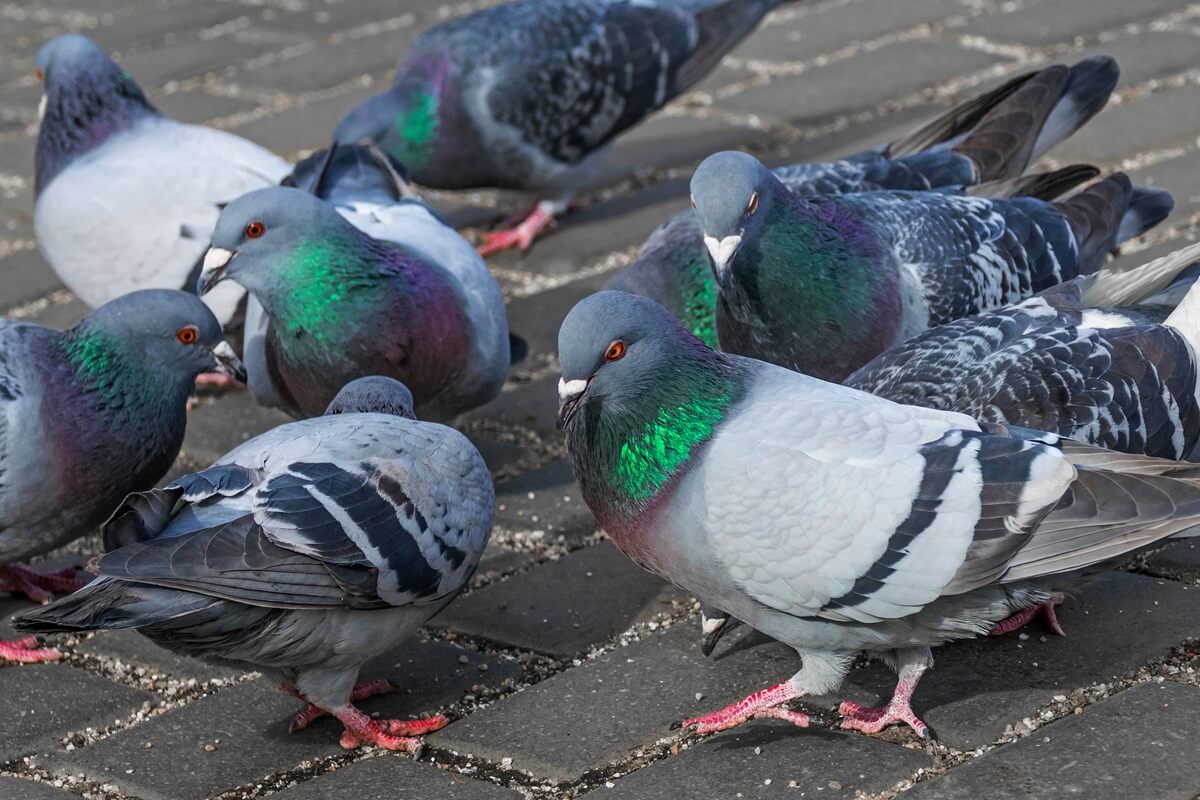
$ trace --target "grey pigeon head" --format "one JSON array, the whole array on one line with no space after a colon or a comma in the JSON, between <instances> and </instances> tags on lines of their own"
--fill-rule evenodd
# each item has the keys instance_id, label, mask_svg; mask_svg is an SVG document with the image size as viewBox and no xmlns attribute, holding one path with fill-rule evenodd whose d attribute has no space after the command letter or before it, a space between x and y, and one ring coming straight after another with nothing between
<instances>
[{"instance_id":1,"label":"grey pigeon head","mask_svg":"<svg viewBox=\"0 0 1200 800\"><path fill-rule=\"evenodd\" d=\"M597 412L602 408L619 413L629 412L682 351L706 348L682 327L664 307L645 297L616 291L603 291L583 299L568 313L559 330L558 345L562 377L559 382L559 426L566 426L585 403Z\"/></svg>"},{"instance_id":2,"label":"grey pigeon head","mask_svg":"<svg viewBox=\"0 0 1200 800\"><path fill-rule=\"evenodd\" d=\"M139 351L161 374L173 382L190 383L199 373L217 371L243 381L245 376L241 363L223 337L221 325L208 307L195 295L176 290L150 289L126 294L94 310L81 321L75 330L84 333L99 333L110 336Z\"/></svg>"},{"instance_id":3,"label":"grey pigeon head","mask_svg":"<svg viewBox=\"0 0 1200 800\"><path fill-rule=\"evenodd\" d=\"M228 204L222 211L212 235L210 249L205 257L198 288L202 295L225 278L230 278L254 292L268 291L277 272L275 265L288 258L307 240L323 241L336 248L337 242L358 232L328 204L306 192L290 187L270 187L245 194ZM334 253L326 252L312 257L330 258Z\"/></svg>"},{"instance_id":4,"label":"grey pigeon head","mask_svg":"<svg viewBox=\"0 0 1200 800\"><path fill-rule=\"evenodd\" d=\"M347 383L339 392L324 412L326 416L341 414L360 413L377 413L390 414L410 419L417 419L413 410L414 400L411 392L402 382L386 376L367 376Z\"/></svg>"},{"instance_id":5,"label":"grey pigeon head","mask_svg":"<svg viewBox=\"0 0 1200 800\"><path fill-rule=\"evenodd\" d=\"M157 114L133 79L93 42L83 35L71 34L56 37L42 46L36 56L37 69L44 88L43 106L39 109L40 125L36 157L36 186L39 193L52 178L75 158L100 145L114 133L127 129L144 116Z\"/></svg>"},{"instance_id":6,"label":"grey pigeon head","mask_svg":"<svg viewBox=\"0 0 1200 800\"><path fill-rule=\"evenodd\" d=\"M708 157L697 168L690 182L692 203L703 231L704 240L718 280L723 286L728 280L730 264L743 242L755 236L773 199L773 188L777 181L769 169L751 155L733 151L724 151Z\"/></svg>"}]
</instances>

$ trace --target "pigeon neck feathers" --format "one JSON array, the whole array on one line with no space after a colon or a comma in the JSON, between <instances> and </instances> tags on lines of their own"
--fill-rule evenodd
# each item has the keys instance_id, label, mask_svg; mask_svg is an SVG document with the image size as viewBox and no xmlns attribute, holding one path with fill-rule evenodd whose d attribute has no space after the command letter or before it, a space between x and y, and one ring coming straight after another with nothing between
<instances>
[{"instance_id":1,"label":"pigeon neck feathers","mask_svg":"<svg viewBox=\"0 0 1200 800\"><path fill-rule=\"evenodd\" d=\"M35 192L40 193L56 175L77 158L100 146L114 134L131 128L138 121L158 114L131 76L102 54L97 53L71 70L67 75L51 74L46 85L45 113L40 125L35 160Z\"/></svg>"},{"instance_id":2,"label":"pigeon neck feathers","mask_svg":"<svg viewBox=\"0 0 1200 800\"><path fill-rule=\"evenodd\" d=\"M592 402L567 425L568 451L576 455L576 470L587 502L607 531L615 537L633 529L669 492L745 393L748 363L712 350L680 331L680 343L667 368L660 371L629 400Z\"/></svg>"},{"instance_id":3,"label":"pigeon neck feathers","mask_svg":"<svg viewBox=\"0 0 1200 800\"><path fill-rule=\"evenodd\" d=\"M791 360L784 365L826 380L840 381L847 374L846 363L857 364L889 345L901 321L899 273L879 266L888 261L889 244L835 197L805 199L776 184L774 202L770 203L757 236L748 237L734 258L731 277L722 290L718 316L719 338L726 351L758 357L763 346Z\"/></svg>"}]
</instances>

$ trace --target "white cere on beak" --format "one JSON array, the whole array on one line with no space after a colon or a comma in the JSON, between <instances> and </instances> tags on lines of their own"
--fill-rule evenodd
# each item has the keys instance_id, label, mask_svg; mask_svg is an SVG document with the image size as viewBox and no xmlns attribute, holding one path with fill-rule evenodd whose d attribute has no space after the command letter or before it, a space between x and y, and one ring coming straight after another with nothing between
<instances>
[{"instance_id":1,"label":"white cere on beak","mask_svg":"<svg viewBox=\"0 0 1200 800\"><path fill-rule=\"evenodd\" d=\"M225 267L235 255L232 251L222 248L216 247L212 247L206 252L202 266L202 273L206 274Z\"/></svg>"},{"instance_id":2,"label":"white cere on beak","mask_svg":"<svg viewBox=\"0 0 1200 800\"><path fill-rule=\"evenodd\" d=\"M725 272L732 257L742 241L742 236L737 234L724 237L718 241L715 237L705 236L704 241L718 272Z\"/></svg>"},{"instance_id":3,"label":"white cere on beak","mask_svg":"<svg viewBox=\"0 0 1200 800\"><path fill-rule=\"evenodd\" d=\"M43 93L39 102L37 111L39 124L44 121L44 119L48 103L48 97Z\"/></svg>"},{"instance_id":4,"label":"white cere on beak","mask_svg":"<svg viewBox=\"0 0 1200 800\"><path fill-rule=\"evenodd\" d=\"M222 359L231 360L236 363L238 359L230 344L222 339L212 350L213 354Z\"/></svg>"},{"instance_id":5,"label":"white cere on beak","mask_svg":"<svg viewBox=\"0 0 1200 800\"><path fill-rule=\"evenodd\" d=\"M565 402L576 397L580 394L587 388L588 382L582 379L577 379L569 381L564 381L561 377L558 382L558 394L560 402Z\"/></svg>"}]
</instances>

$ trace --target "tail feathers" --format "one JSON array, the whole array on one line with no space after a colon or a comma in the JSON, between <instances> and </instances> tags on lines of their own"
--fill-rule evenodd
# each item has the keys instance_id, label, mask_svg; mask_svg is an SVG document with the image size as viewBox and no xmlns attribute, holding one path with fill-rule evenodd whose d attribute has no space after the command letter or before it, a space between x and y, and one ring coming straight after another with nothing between
<instances>
[{"instance_id":1,"label":"tail feathers","mask_svg":"<svg viewBox=\"0 0 1200 800\"><path fill-rule=\"evenodd\" d=\"M52 603L16 616L12 621L13 628L22 633L42 634L137 628L163 624L185 615L201 611L223 601L202 595L106 578L100 578L78 591Z\"/></svg>"},{"instance_id":2,"label":"tail feathers","mask_svg":"<svg viewBox=\"0 0 1200 800\"><path fill-rule=\"evenodd\" d=\"M974 196L997 198L1016 197L1033 197L1048 201L1052 201L1066 194L1098 176L1100 170L1094 166L1081 164L1068 166L1051 172L1035 173L1015 178L986 182L969 188L968 193Z\"/></svg>"},{"instance_id":3,"label":"tail feathers","mask_svg":"<svg viewBox=\"0 0 1200 800\"><path fill-rule=\"evenodd\" d=\"M1200 357L1200 286L1193 285L1187 292L1183 299L1166 320L1165 324L1177 330L1186 338L1198 357ZM1189 265L1200 257L1200 242L1167 257L1169 258L1189 252L1195 258L1185 260Z\"/></svg>"},{"instance_id":4,"label":"tail feathers","mask_svg":"<svg viewBox=\"0 0 1200 800\"><path fill-rule=\"evenodd\" d=\"M1200 243L1195 243L1153 261L1133 268L1117 269L1110 266L1080 279L1082 288L1080 308L1120 307L1155 302L1155 297L1170 288L1185 272L1200 262ZM1200 305L1200 297L1194 300Z\"/></svg>"},{"instance_id":5,"label":"tail feathers","mask_svg":"<svg viewBox=\"0 0 1200 800\"><path fill-rule=\"evenodd\" d=\"M1032 149L1031 161L1036 160L1057 144L1067 138L1105 107L1119 79L1120 70L1116 60L1108 56L1100 55L1083 60L1071 67L1066 87L1061 98L1043 124Z\"/></svg>"},{"instance_id":6,"label":"tail feathers","mask_svg":"<svg viewBox=\"0 0 1200 800\"><path fill-rule=\"evenodd\" d=\"M769 0L719 0L708 4L695 12L699 30L699 39L689 58L679 66L674 78L674 91L678 93L703 79L733 47L750 34L766 14L780 3Z\"/></svg>"},{"instance_id":7,"label":"tail feathers","mask_svg":"<svg viewBox=\"0 0 1200 800\"><path fill-rule=\"evenodd\" d=\"M893 159L911 155L942 145L951 144L967 135L989 111L1010 96L1037 73L1026 73L1011 79L997 88L955 106L921 128L887 146L884 155Z\"/></svg>"},{"instance_id":8,"label":"tail feathers","mask_svg":"<svg viewBox=\"0 0 1200 800\"><path fill-rule=\"evenodd\" d=\"M1084 274L1094 272L1101 264L1105 254L1118 244L1134 236L1139 235L1165 219L1174 204L1169 193L1140 187L1134 189L1127 175L1118 172L1055 206L1067 219L1077 246L1079 271Z\"/></svg>"}]
</instances>

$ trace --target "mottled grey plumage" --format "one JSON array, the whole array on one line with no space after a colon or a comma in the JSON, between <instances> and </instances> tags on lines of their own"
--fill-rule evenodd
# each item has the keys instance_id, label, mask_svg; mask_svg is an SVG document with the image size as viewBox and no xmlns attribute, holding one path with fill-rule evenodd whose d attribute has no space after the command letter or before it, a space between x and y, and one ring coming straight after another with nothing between
<instances>
[{"instance_id":1,"label":"mottled grey plumage","mask_svg":"<svg viewBox=\"0 0 1200 800\"><path fill-rule=\"evenodd\" d=\"M414 749L414 740L395 735L401 723L374 722L349 704L360 666L394 646L451 601L474 571L490 533L495 496L482 456L454 429L385 413L409 402L403 386L376 384L369 393L376 405L363 402L362 384L351 385L334 405L354 405L360 410L280 425L236 448L207 469L183 477L164 488L130 496L103 528L107 552L89 565L102 578L74 595L18 619L21 630L43 632L133 627L169 650L265 672L282 686L347 724L343 745L364 740L394 748Z\"/></svg>"},{"instance_id":2,"label":"mottled grey plumage","mask_svg":"<svg viewBox=\"0 0 1200 800\"><path fill-rule=\"evenodd\" d=\"M798 713L769 710L790 699L835 690L858 651L888 655L902 670L896 698L878 716L846 706L847 724L863 728L900 719L924 731L906 701L938 644L987 632L995 622L1052 597L1070 576L1158 541L1200 522L1200 483L1171 476L1176 463L1103 450L1042 433L979 424L965 415L898 404L757 361L712 351L689 334L663 308L644 298L607 291L581 301L565 319L559 337L560 399L569 455L586 501L616 545L639 564L798 650L804 665L790 680L713 715L692 721L702 733L725 729L764 711L806 723Z\"/></svg>"},{"instance_id":3,"label":"mottled grey plumage","mask_svg":"<svg viewBox=\"0 0 1200 800\"><path fill-rule=\"evenodd\" d=\"M1027 197L999 199L960 196L937 192L875 192L806 198L792 192L754 157L727 151L709 157L698 168L690 184L721 296L717 309L718 340L724 350L760 358L830 380L840 380L880 352L932 326L1020 300L1060 282L1096 271L1111 246L1162 221L1173 203L1167 193L1134 187L1120 172L1057 204Z\"/></svg>"},{"instance_id":4,"label":"mottled grey plumage","mask_svg":"<svg viewBox=\"0 0 1200 800\"><path fill-rule=\"evenodd\" d=\"M218 369L234 374L239 368L213 315L196 296L169 290L146 290L123 296L91 312L72 329L62 332L27 323L0 321L0 564L25 560L92 531L127 493L149 488L166 473L181 446L186 422L186 402L197 374ZM186 328L195 338L186 343L178 337Z\"/></svg>"},{"instance_id":5,"label":"mottled grey plumage","mask_svg":"<svg viewBox=\"0 0 1200 800\"><path fill-rule=\"evenodd\" d=\"M1016 77L997 88L953 108L903 139L829 163L799 164L776 168L774 173L784 185L797 194L811 196L885 190L987 191L988 196L1030 194L1032 188L1014 181L1045 152L1079 128L1103 108L1120 74L1115 60L1098 55L1072 66L1056 65ZM615 277L606 288L642 294L665 306L705 343L716 347L715 312L717 294L699 222L690 210L678 214L649 236L634 264ZM1059 184L1055 194L1037 194L1051 200L1070 186ZM1073 172L1075 181L1095 176L1088 172Z\"/></svg>"}]
</instances>

